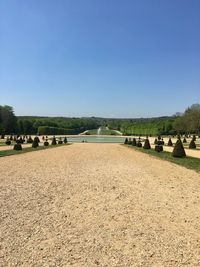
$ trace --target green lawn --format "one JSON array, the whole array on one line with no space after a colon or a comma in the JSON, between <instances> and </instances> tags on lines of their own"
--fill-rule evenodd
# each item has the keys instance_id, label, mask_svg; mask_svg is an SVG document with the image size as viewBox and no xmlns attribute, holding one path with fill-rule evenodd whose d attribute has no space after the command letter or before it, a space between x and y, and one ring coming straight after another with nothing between
<instances>
[{"instance_id":1,"label":"green lawn","mask_svg":"<svg viewBox=\"0 0 200 267\"><path fill-rule=\"evenodd\" d=\"M180 165L189 169L196 170L194 171L200 172L200 159L198 158L190 157L188 156L184 158L176 158L172 156L172 153L164 151L159 153L152 149L148 150L143 149L145 148L139 148L134 146L128 145L124 145L131 149L133 149L139 152L145 153L150 155L151 156L174 163L178 165Z\"/></svg>"},{"instance_id":2,"label":"green lawn","mask_svg":"<svg viewBox=\"0 0 200 267\"><path fill-rule=\"evenodd\" d=\"M36 148L29 147L25 148L22 149L24 150L18 151L12 149L13 147L11 146L11 150L8 150L0 151L0 157L10 156L13 155L17 155L25 153L38 151L43 150L55 148L63 146L69 145L67 142L67 144L55 145L50 145L46 147L44 146L40 146Z\"/></svg>"}]
</instances>

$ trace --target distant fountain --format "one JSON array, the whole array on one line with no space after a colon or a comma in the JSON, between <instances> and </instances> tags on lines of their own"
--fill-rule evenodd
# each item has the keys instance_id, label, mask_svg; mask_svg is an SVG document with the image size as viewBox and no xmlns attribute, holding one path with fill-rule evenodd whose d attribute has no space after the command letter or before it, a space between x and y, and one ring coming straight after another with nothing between
<instances>
[{"instance_id":1,"label":"distant fountain","mask_svg":"<svg viewBox=\"0 0 200 267\"><path fill-rule=\"evenodd\" d=\"M97 135L100 135L101 129L101 127L99 127L97 131Z\"/></svg>"}]
</instances>

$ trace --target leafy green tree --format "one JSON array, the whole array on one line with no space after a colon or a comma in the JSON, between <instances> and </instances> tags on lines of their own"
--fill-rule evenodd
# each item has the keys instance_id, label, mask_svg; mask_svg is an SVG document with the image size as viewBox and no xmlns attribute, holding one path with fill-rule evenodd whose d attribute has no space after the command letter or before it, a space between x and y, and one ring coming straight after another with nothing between
<instances>
[{"instance_id":1,"label":"leafy green tree","mask_svg":"<svg viewBox=\"0 0 200 267\"><path fill-rule=\"evenodd\" d=\"M0 106L0 127L1 131L3 134L7 134L14 133L16 130L16 125L17 119L14 113L14 111L12 107L7 105L3 106Z\"/></svg>"}]
</instances>

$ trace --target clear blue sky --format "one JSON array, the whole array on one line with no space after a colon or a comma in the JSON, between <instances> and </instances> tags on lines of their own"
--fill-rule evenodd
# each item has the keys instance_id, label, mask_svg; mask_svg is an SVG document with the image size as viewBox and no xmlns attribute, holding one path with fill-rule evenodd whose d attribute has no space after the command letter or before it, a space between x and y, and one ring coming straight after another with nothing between
<instances>
[{"instance_id":1,"label":"clear blue sky","mask_svg":"<svg viewBox=\"0 0 200 267\"><path fill-rule=\"evenodd\" d=\"M194 0L36 0L0 0L0 105L8 104L14 107L17 115L83 116L124 117L145 117L171 115L177 111L182 111L193 103L200 103L200 0Z\"/></svg>"}]
</instances>

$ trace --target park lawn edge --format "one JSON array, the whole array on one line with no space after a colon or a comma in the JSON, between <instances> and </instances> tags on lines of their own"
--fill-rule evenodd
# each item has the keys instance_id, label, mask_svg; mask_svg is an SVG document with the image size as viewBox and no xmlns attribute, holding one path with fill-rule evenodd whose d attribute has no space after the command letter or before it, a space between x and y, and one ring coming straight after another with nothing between
<instances>
[{"instance_id":1,"label":"park lawn edge","mask_svg":"<svg viewBox=\"0 0 200 267\"><path fill-rule=\"evenodd\" d=\"M68 144L61 144L45 146L39 146L36 148L29 147L27 148L23 148L23 149L19 151L13 150L15 149L8 150L4 150L0 151L0 158L3 157L15 155L20 155L26 153L40 151L50 149L56 148L64 146L71 145L71 143L66 143Z\"/></svg>"},{"instance_id":2,"label":"park lawn edge","mask_svg":"<svg viewBox=\"0 0 200 267\"><path fill-rule=\"evenodd\" d=\"M122 144L122 145L135 150L139 152L147 154L153 157L158 158L162 160L166 160L167 161L175 164L195 171L199 173L200 171L200 159L198 158L187 156L183 158L181 158L173 157L171 152L164 151L162 152L157 152L153 149L144 149L143 147L139 148L131 145L126 145Z\"/></svg>"}]
</instances>

